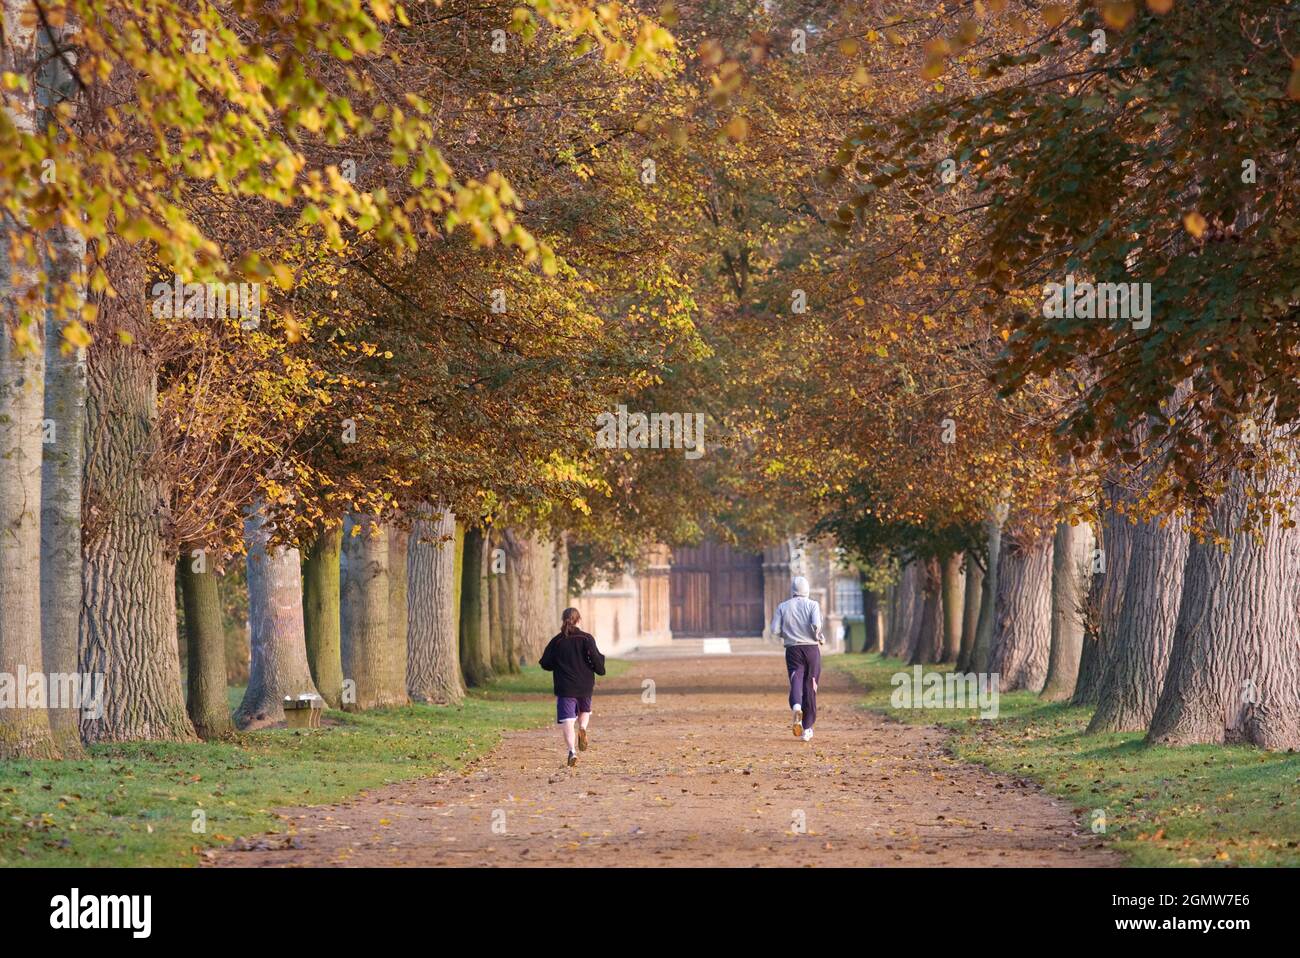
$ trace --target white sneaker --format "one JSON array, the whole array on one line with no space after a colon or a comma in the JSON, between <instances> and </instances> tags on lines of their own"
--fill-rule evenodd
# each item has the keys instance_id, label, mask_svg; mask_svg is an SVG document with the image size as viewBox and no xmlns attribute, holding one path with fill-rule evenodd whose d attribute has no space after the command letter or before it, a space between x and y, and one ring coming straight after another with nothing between
<instances>
[{"instance_id":1,"label":"white sneaker","mask_svg":"<svg viewBox=\"0 0 1300 958\"><path fill-rule=\"evenodd\" d=\"M803 731L802 736L802 741L811 741L813 737L813 728L808 728Z\"/></svg>"},{"instance_id":2,"label":"white sneaker","mask_svg":"<svg viewBox=\"0 0 1300 958\"><path fill-rule=\"evenodd\" d=\"M796 738L804 734L804 729L802 723L802 710L800 706L793 706L793 713L794 717L793 726L793 733Z\"/></svg>"}]
</instances>

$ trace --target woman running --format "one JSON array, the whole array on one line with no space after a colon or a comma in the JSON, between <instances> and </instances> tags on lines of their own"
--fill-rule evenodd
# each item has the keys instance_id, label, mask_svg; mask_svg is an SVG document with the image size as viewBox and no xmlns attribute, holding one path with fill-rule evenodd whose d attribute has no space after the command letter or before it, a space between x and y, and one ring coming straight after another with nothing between
<instances>
[{"instance_id":1,"label":"woman running","mask_svg":"<svg viewBox=\"0 0 1300 958\"><path fill-rule=\"evenodd\" d=\"M588 746L588 726L591 715L595 676L605 674L605 656L598 650L594 637L578 628L580 614L576 608L566 608L562 614L561 631L548 644L539 662L542 668L553 673L553 689L557 702L557 723L563 727L564 740L568 750L567 764L571 767L577 765L577 750L585 751Z\"/></svg>"}]
</instances>

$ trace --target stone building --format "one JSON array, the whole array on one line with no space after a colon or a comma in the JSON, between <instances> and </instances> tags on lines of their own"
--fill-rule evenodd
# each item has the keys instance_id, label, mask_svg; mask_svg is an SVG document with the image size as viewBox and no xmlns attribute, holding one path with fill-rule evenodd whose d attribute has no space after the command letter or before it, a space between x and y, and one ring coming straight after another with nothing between
<instances>
[{"instance_id":1,"label":"stone building","mask_svg":"<svg viewBox=\"0 0 1300 958\"><path fill-rule=\"evenodd\" d=\"M752 640L745 645L752 648L764 641L779 646L767 629L777 604L789 597L792 576L805 575L810 581L810 597L822 604L828 652L841 651L847 621L862 615L861 593L855 571L843 563L836 549L826 543L792 539L758 552L745 552L714 541L676 550L660 545L651 548L640 564L570 600L582 613L584 626L597 638L603 650L613 653L672 645L675 641L721 639Z\"/></svg>"}]
</instances>

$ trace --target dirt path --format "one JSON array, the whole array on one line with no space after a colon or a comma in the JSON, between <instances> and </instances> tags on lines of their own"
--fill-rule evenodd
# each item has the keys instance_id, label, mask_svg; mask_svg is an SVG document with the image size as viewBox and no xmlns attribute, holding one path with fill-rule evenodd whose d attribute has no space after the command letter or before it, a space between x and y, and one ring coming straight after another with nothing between
<instances>
[{"instance_id":1,"label":"dirt path","mask_svg":"<svg viewBox=\"0 0 1300 958\"><path fill-rule=\"evenodd\" d=\"M715 656L638 662L629 673L598 684L590 747L574 770L566 769L557 728L509 733L494 752L462 772L376 790L344 805L283 811L300 847L220 852L213 862L221 866L428 865L821 865L1115 865L1119 859L1078 831L1068 808L1033 786L954 761L943 751L944 734L933 728L894 724L853 706L859 697L846 675L825 669L815 741L796 741L786 721L783 661L775 656ZM643 702L642 681L655 682L655 702Z\"/></svg>"}]
</instances>

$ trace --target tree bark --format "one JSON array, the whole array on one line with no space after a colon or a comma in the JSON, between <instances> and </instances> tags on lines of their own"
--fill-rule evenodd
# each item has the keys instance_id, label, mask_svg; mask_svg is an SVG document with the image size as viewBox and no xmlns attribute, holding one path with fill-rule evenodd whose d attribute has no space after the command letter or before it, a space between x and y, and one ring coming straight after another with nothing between
<instances>
[{"instance_id":1,"label":"tree bark","mask_svg":"<svg viewBox=\"0 0 1300 958\"><path fill-rule=\"evenodd\" d=\"M1122 604L1108 654L1108 665L1099 689L1097 707L1089 725L1088 733L1145 730L1151 721L1164 681L1177 622L1190 537L1181 518L1172 516L1129 526L1125 583L1122 593Z\"/></svg>"},{"instance_id":2,"label":"tree bark","mask_svg":"<svg viewBox=\"0 0 1300 958\"><path fill-rule=\"evenodd\" d=\"M491 652L488 630L487 598L488 550L486 537L480 529L471 527L466 530L464 538L459 640L462 671L466 681L471 686L483 685L492 675Z\"/></svg>"},{"instance_id":3,"label":"tree bark","mask_svg":"<svg viewBox=\"0 0 1300 958\"><path fill-rule=\"evenodd\" d=\"M82 718L82 735L87 742L145 739L187 741L195 738L185 705L178 655L174 563L165 530L169 516L167 487L158 465L160 435L157 422L156 375L152 360L139 347L122 345L111 335L97 337L89 350L85 489L94 490L94 500L87 500L86 519L93 531L84 547L80 658L83 673L104 675L103 718ZM119 279L119 295L143 311L143 292L128 293Z\"/></svg>"},{"instance_id":4,"label":"tree bark","mask_svg":"<svg viewBox=\"0 0 1300 958\"><path fill-rule=\"evenodd\" d=\"M32 697L24 676L40 676L44 673L42 642L41 558L42 451L45 359L39 318L21 316L26 310L18 301L31 277L14 276L7 255L2 257L4 305L0 321L0 758L58 758L45 696ZM30 340L24 345L17 340L15 329L22 323ZM5 28L10 29L11 4L5 3Z\"/></svg>"},{"instance_id":5,"label":"tree bark","mask_svg":"<svg viewBox=\"0 0 1300 958\"><path fill-rule=\"evenodd\" d=\"M405 701L404 675L400 695L388 686L392 671L389 617L390 603L388 534L383 524L371 517L349 516L345 523L342 548L341 657L345 683L352 683L353 695L350 703L345 695L345 709L364 710L398 704Z\"/></svg>"},{"instance_id":6,"label":"tree bark","mask_svg":"<svg viewBox=\"0 0 1300 958\"><path fill-rule=\"evenodd\" d=\"M943 621L943 643L939 662L956 662L959 656L961 644L964 584L961 568L963 556L958 552L941 558L941 586Z\"/></svg>"},{"instance_id":7,"label":"tree bark","mask_svg":"<svg viewBox=\"0 0 1300 958\"><path fill-rule=\"evenodd\" d=\"M1146 738L1153 743L1180 745L1202 743L1245 742L1271 750L1300 749L1300 614L1297 609L1296 584L1300 579L1300 530L1294 525L1298 512L1291 503L1283 516L1267 516L1255 534L1240 530L1246 514L1249 489L1245 473L1232 475L1227 490L1212 510L1214 527L1231 542L1228 553L1211 541L1189 544L1168 672ZM1285 462L1260 468L1256 482L1264 493L1281 493L1282 501L1290 503L1297 472L1294 451L1288 450Z\"/></svg>"},{"instance_id":8,"label":"tree bark","mask_svg":"<svg viewBox=\"0 0 1300 958\"><path fill-rule=\"evenodd\" d=\"M895 582L889 584L885 589L880 601L880 633L881 639L879 653L885 655L885 643L887 638L893 631L893 621L896 609L896 596L899 585Z\"/></svg>"},{"instance_id":9,"label":"tree bark","mask_svg":"<svg viewBox=\"0 0 1300 958\"><path fill-rule=\"evenodd\" d=\"M986 564L981 590L980 606L969 666L970 671L981 674L988 672L994 639L1000 564L1002 552L1002 528L1007 516L1007 506L1004 501L994 507L985 523L986 543Z\"/></svg>"},{"instance_id":10,"label":"tree bark","mask_svg":"<svg viewBox=\"0 0 1300 958\"><path fill-rule=\"evenodd\" d=\"M187 710L196 731L204 740L217 739L230 735L233 728L227 697L225 639L217 574L205 565L207 561L193 557L193 550L186 548L182 553L178 565L184 612L187 647Z\"/></svg>"},{"instance_id":11,"label":"tree bark","mask_svg":"<svg viewBox=\"0 0 1300 958\"><path fill-rule=\"evenodd\" d=\"M464 684L461 672L456 627L459 596L456 586L456 557L457 525L453 514L447 509L435 514L426 506L418 512L410 534L408 550L409 588L408 595L409 615L407 674L407 691L414 701L443 705L460 703L464 696Z\"/></svg>"},{"instance_id":12,"label":"tree bark","mask_svg":"<svg viewBox=\"0 0 1300 958\"><path fill-rule=\"evenodd\" d=\"M45 672L57 675L76 675L79 667L78 653L82 596L82 489L86 404L86 351L79 347L64 356L61 331L54 309L46 317L44 414L53 429L53 441L45 444L42 466L41 511L41 634ZM86 243L75 230L59 224L50 231L50 285L76 289L78 300L84 301L83 273ZM50 708L49 718L57 749L66 758L83 753L80 734L81 713L76 707Z\"/></svg>"},{"instance_id":13,"label":"tree bark","mask_svg":"<svg viewBox=\"0 0 1300 958\"><path fill-rule=\"evenodd\" d=\"M307 657L302 595L301 561L298 549L270 545L271 527L259 509L245 520L250 631L250 678L244 697L233 718L241 729L264 727L284 720L283 698L319 694L310 673Z\"/></svg>"},{"instance_id":14,"label":"tree bark","mask_svg":"<svg viewBox=\"0 0 1300 958\"><path fill-rule=\"evenodd\" d=\"M387 527L388 539L389 594L388 645L385 658L386 669L384 681L385 693L390 699L390 704L401 705L410 703L407 688L409 616L408 550L409 532L394 524Z\"/></svg>"},{"instance_id":15,"label":"tree bark","mask_svg":"<svg viewBox=\"0 0 1300 958\"><path fill-rule=\"evenodd\" d=\"M1024 689L1036 692L1041 690L1046 678L1050 644L1052 536L1030 532L1021 537L1009 538L1000 556L993 642L989 657L988 670L1000 675L1000 690L1005 691Z\"/></svg>"},{"instance_id":16,"label":"tree bark","mask_svg":"<svg viewBox=\"0 0 1300 958\"><path fill-rule=\"evenodd\" d=\"M45 362L43 308L34 264L9 258L26 224L15 222L8 212L0 212L0 758L53 758L59 756L45 697L31 695L24 673L40 677L45 669L42 646L41 549L42 455ZM3 10L3 44L0 48L0 69L33 80L38 56L36 23L27 3L5 0ZM39 122L32 84L5 92L5 119L20 132L31 134Z\"/></svg>"},{"instance_id":17,"label":"tree bark","mask_svg":"<svg viewBox=\"0 0 1300 958\"><path fill-rule=\"evenodd\" d=\"M1108 479L1103 489L1103 499L1094 551L1094 561L1085 608L1085 626L1079 673L1071 703L1077 706L1093 705L1097 702L1109 663L1109 647L1115 635L1123 602L1132 534L1132 527L1127 518L1114 508L1123 495L1117 482Z\"/></svg>"},{"instance_id":18,"label":"tree bark","mask_svg":"<svg viewBox=\"0 0 1300 958\"><path fill-rule=\"evenodd\" d=\"M941 595L942 577L939 558L930 556L920 564L919 575L920 587L919 592L920 608L916 615L914 628L910 639L907 659L909 664L926 664L938 662L943 641L943 630L944 626Z\"/></svg>"},{"instance_id":19,"label":"tree bark","mask_svg":"<svg viewBox=\"0 0 1300 958\"><path fill-rule=\"evenodd\" d=\"M864 641L861 653L872 652L878 653L882 651L882 633L879 617L879 598L876 592L866 586L865 577L860 574L864 620Z\"/></svg>"},{"instance_id":20,"label":"tree bark","mask_svg":"<svg viewBox=\"0 0 1300 958\"><path fill-rule=\"evenodd\" d=\"M980 610L984 571L973 554L967 552L965 560L965 575L963 611L961 629L961 640L956 669L960 672L967 672L973 669L972 664L976 632Z\"/></svg>"},{"instance_id":21,"label":"tree bark","mask_svg":"<svg viewBox=\"0 0 1300 958\"><path fill-rule=\"evenodd\" d=\"M552 550L548 541L536 535L507 530L506 538L513 541L512 552L518 555L516 596L517 624L515 631L515 661L522 665L536 662L551 634L550 630L553 625L552 607L554 592Z\"/></svg>"},{"instance_id":22,"label":"tree bark","mask_svg":"<svg viewBox=\"0 0 1300 958\"><path fill-rule=\"evenodd\" d=\"M328 705L337 709L342 707L343 677L341 657L341 635L340 612L342 526L333 526L320 532L308 550L303 566L304 625L309 666L314 683Z\"/></svg>"},{"instance_id":23,"label":"tree bark","mask_svg":"<svg viewBox=\"0 0 1300 958\"><path fill-rule=\"evenodd\" d=\"M464 560L465 526L458 518L455 522L455 539L453 545L454 569L453 594L453 640L458 668L460 661L460 635L462 587L464 576Z\"/></svg>"},{"instance_id":24,"label":"tree bark","mask_svg":"<svg viewBox=\"0 0 1300 958\"><path fill-rule=\"evenodd\" d=\"M1048 701L1067 701L1074 694L1082 652L1084 617L1092 536L1089 524L1072 525L1063 522L1058 524L1054 536L1051 575L1051 623L1048 671L1041 697Z\"/></svg>"},{"instance_id":25,"label":"tree bark","mask_svg":"<svg viewBox=\"0 0 1300 958\"><path fill-rule=\"evenodd\" d=\"M490 658L492 670L498 675L519 671L518 662L514 654L514 633L517 620L515 605L518 575L518 557L513 551L504 530L493 528L488 538L490 550L489 558L488 595Z\"/></svg>"},{"instance_id":26,"label":"tree bark","mask_svg":"<svg viewBox=\"0 0 1300 958\"><path fill-rule=\"evenodd\" d=\"M570 565L567 539L562 535L554 545L555 589L556 589L554 606L551 621L553 629L557 631L564 609L570 606L569 574ZM553 633L552 628L548 628L547 632Z\"/></svg>"},{"instance_id":27,"label":"tree bark","mask_svg":"<svg viewBox=\"0 0 1300 958\"><path fill-rule=\"evenodd\" d=\"M917 610L917 597L920 592L921 564L915 561L910 561L902 568L895 595L894 608L891 627L887 638L886 655L895 658L905 657L909 653L908 644L914 629Z\"/></svg>"}]
</instances>

